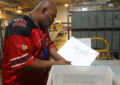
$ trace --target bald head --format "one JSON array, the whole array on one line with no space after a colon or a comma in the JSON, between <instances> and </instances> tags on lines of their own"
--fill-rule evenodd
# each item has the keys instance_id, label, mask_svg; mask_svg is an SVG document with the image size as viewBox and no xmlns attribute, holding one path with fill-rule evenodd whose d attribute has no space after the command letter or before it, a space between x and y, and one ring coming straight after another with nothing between
<instances>
[{"instance_id":1,"label":"bald head","mask_svg":"<svg viewBox=\"0 0 120 85\"><path fill-rule=\"evenodd\" d=\"M34 19L34 20L36 23L37 24L45 28L49 28L47 27L50 26L54 21L54 19L56 16L57 11L56 6L52 1L48 0L41 0L34 10L31 12L31 14Z\"/></svg>"},{"instance_id":2,"label":"bald head","mask_svg":"<svg viewBox=\"0 0 120 85\"><path fill-rule=\"evenodd\" d=\"M34 10L36 10L40 8L46 7L47 8L52 7L56 8L56 5L50 0L40 0L39 4L38 4Z\"/></svg>"}]
</instances>

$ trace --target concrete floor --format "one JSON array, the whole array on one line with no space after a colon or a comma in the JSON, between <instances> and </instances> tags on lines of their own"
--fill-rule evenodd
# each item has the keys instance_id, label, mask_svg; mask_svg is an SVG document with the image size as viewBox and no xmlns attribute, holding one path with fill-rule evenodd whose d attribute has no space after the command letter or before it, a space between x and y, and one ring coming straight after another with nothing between
<instances>
[{"instance_id":1,"label":"concrete floor","mask_svg":"<svg viewBox=\"0 0 120 85\"><path fill-rule=\"evenodd\" d=\"M55 45L56 45L57 49L59 49L64 45L67 40L67 34L62 34L64 35L57 36L54 41Z\"/></svg>"}]
</instances>

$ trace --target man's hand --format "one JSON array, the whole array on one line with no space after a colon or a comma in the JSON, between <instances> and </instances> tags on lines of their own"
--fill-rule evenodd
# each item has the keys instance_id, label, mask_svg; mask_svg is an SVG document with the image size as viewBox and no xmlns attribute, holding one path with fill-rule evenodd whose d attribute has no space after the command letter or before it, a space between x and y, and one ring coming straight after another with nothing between
<instances>
[{"instance_id":1,"label":"man's hand","mask_svg":"<svg viewBox=\"0 0 120 85\"><path fill-rule=\"evenodd\" d=\"M71 61L67 61L66 59L66 63L69 65L71 65Z\"/></svg>"},{"instance_id":2,"label":"man's hand","mask_svg":"<svg viewBox=\"0 0 120 85\"><path fill-rule=\"evenodd\" d=\"M62 60L64 59L57 61L56 60L54 65L71 65L71 62L70 61Z\"/></svg>"}]
</instances>

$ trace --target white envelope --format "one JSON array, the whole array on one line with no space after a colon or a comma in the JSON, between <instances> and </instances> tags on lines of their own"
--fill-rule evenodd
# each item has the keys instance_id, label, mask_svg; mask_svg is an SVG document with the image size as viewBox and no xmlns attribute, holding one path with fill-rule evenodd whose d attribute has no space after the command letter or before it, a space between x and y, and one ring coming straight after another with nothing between
<instances>
[{"instance_id":1,"label":"white envelope","mask_svg":"<svg viewBox=\"0 0 120 85\"><path fill-rule=\"evenodd\" d=\"M60 49L57 53L67 60L72 62L72 65L86 66L90 66L92 63L96 58L99 54L99 53L86 45L73 37L71 37L70 40L67 41L61 49L60 47Z\"/></svg>"},{"instance_id":2,"label":"white envelope","mask_svg":"<svg viewBox=\"0 0 120 85\"><path fill-rule=\"evenodd\" d=\"M89 38L77 38L77 40L78 40L86 45L91 48L91 39Z\"/></svg>"}]
</instances>

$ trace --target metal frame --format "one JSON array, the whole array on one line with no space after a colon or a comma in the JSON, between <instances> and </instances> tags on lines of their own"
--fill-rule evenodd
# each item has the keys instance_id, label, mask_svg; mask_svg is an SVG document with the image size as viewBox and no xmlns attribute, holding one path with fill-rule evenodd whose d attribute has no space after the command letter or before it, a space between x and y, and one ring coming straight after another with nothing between
<instances>
[{"instance_id":1,"label":"metal frame","mask_svg":"<svg viewBox=\"0 0 120 85\"><path fill-rule=\"evenodd\" d=\"M101 56L106 59L111 59L110 56L109 48L109 44L108 44L107 40L106 40L103 38L97 37L99 38L91 38L91 40L100 40L104 42L106 46L106 48L104 49L95 50L101 53L107 53L107 54L106 58L105 56ZM100 60L100 56L99 57L98 55L97 60Z\"/></svg>"}]
</instances>

